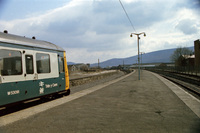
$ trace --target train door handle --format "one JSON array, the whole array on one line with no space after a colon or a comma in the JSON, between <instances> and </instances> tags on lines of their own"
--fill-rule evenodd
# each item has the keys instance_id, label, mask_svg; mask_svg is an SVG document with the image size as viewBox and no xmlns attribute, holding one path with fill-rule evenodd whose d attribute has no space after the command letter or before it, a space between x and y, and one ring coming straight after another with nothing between
<instances>
[{"instance_id":1,"label":"train door handle","mask_svg":"<svg viewBox=\"0 0 200 133\"><path fill-rule=\"evenodd\" d=\"M36 73L35 72L34 77L35 80L38 79L38 74Z\"/></svg>"}]
</instances>

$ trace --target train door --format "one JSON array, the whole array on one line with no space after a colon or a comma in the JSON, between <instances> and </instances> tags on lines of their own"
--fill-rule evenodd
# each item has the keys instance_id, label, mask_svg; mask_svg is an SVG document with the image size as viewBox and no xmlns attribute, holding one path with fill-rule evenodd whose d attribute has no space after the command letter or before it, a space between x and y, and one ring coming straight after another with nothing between
<instances>
[{"instance_id":1,"label":"train door","mask_svg":"<svg viewBox=\"0 0 200 133\"><path fill-rule=\"evenodd\" d=\"M25 80L33 80L37 79L37 75L35 73L34 64L35 66L34 61L34 56L32 51L26 51L24 55L24 64L25 66L24 67L25 71L24 69L24 74Z\"/></svg>"},{"instance_id":2,"label":"train door","mask_svg":"<svg viewBox=\"0 0 200 133\"><path fill-rule=\"evenodd\" d=\"M27 99L35 97L39 96L38 95L39 84L38 82L40 81L37 81L38 77L37 75L36 65L35 52L31 50L26 50L24 51L23 52L23 72L24 70L23 74L25 81L23 85L24 86L21 86L22 91L24 94L23 98Z\"/></svg>"}]
</instances>

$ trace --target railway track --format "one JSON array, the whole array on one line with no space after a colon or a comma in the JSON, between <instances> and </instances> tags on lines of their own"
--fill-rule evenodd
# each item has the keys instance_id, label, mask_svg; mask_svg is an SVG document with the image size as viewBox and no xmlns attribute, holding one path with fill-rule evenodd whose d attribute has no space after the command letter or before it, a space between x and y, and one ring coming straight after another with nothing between
<instances>
[{"instance_id":1,"label":"railway track","mask_svg":"<svg viewBox=\"0 0 200 133\"><path fill-rule=\"evenodd\" d=\"M190 75L179 73L166 71L154 70L152 71L151 69L151 71L156 73L169 80L180 86L185 90L197 98L200 99L200 77L198 76Z\"/></svg>"},{"instance_id":2,"label":"railway track","mask_svg":"<svg viewBox=\"0 0 200 133\"><path fill-rule=\"evenodd\" d=\"M99 80L112 75L117 73L120 71L115 71L107 73L93 75L81 77L73 79L70 79L69 81L71 86L75 86L84 84L90 82L94 80Z\"/></svg>"}]
</instances>

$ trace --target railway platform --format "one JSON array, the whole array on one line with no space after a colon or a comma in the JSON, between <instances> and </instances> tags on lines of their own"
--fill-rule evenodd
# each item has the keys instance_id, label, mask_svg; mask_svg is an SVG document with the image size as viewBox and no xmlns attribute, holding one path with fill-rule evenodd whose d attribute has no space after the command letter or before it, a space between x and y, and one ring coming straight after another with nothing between
<instances>
[{"instance_id":1,"label":"railway platform","mask_svg":"<svg viewBox=\"0 0 200 133\"><path fill-rule=\"evenodd\" d=\"M143 70L141 73L141 79L139 82L137 72L131 74L108 84L98 85L80 92L72 93L72 95L58 99L57 103L63 103L55 107L50 108L41 112L34 107L27 109L25 113L38 112L28 117L9 124L5 124L0 127L0 132L7 133L19 132L22 133L33 133L37 132L46 133L62 132L71 133L82 133L89 132L94 133L99 132L114 133L118 132L123 133L200 133L200 120L199 116L200 102L196 99L182 90L177 86L164 79L156 74ZM39 108L52 106L49 104L55 105L55 101L41 105ZM0 121L7 121L10 117L4 116ZM22 112L18 117L22 118L26 114ZM12 116L20 114L16 113Z\"/></svg>"}]
</instances>

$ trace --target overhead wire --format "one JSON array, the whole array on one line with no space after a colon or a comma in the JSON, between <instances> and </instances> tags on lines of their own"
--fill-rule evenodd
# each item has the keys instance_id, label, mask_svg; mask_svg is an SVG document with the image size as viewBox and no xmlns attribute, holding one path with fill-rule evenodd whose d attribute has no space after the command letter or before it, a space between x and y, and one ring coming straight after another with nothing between
<instances>
[{"instance_id":1,"label":"overhead wire","mask_svg":"<svg viewBox=\"0 0 200 133\"><path fill-rule=\"evenodd\" d=\"M123 5L121 1L122 0L119 0L120 3L128 19L134 31L136 32L136 31L130 18Z\"/></svg>"}]
</instances>

